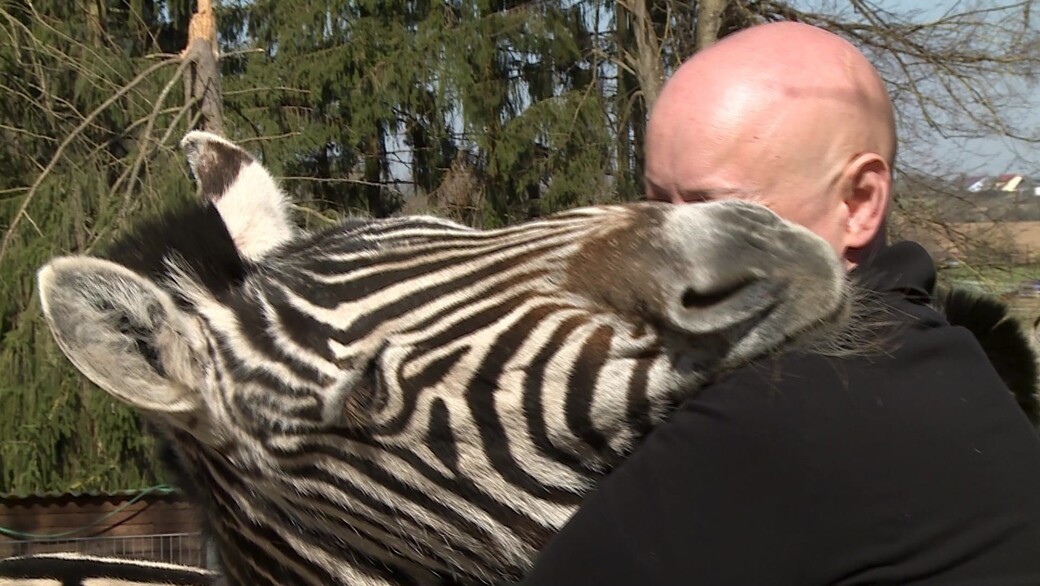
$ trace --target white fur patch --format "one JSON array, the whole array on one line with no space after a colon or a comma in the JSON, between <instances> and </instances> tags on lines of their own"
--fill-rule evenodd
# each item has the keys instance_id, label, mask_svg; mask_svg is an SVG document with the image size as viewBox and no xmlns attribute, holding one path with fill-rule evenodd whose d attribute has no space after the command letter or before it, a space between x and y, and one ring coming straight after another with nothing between
<instances>
[{"instance_id":1,"label":"white fur patch","mask_svg":"<svg viewBox=\"0 0 1040 586\"><path fill-rule=\"evenodd\" d=\"M250 155L233 143L215 134L199 131L191 131L182 139L181 145L193 170L197 169L208 143L218 143L245 154L249 161L222 195L215 200L215 205L235 243L237 249L246 260L255 261L292 238L296 231L290 216L290 201L267 170Z\"/></svg>"},{"instance_id":2,"label":"white fur patch","mask_svg":"<svg viewBox=\"0 0 1040 586\"><path fill-rule=\"evenodd\" d=\"M248 260L256 260L293 238L294 229L289 216L290 203L273 179L259 163L253 162L244 168L222 197L215 204L241 255Z\"/></svg>"}]
</instances>

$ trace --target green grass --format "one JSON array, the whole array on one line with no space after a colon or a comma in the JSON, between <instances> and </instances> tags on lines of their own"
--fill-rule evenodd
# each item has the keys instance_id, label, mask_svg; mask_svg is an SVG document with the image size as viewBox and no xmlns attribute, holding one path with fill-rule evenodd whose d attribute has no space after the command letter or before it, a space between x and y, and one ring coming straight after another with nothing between
<instances>
[{"instance_id":1,"label":"green grass","mask_svg":"<svg viewBox=\"0 0 1040 586\"><path fill-rule=\"evenodd\" d=\"M982 292L1000 295L1006 295L1016 293L1024 282L1040 279L1040 264L1016 266L977 266L963 265L940 269L939 278L941 282L964 287Z\"/></svg>"},{"instance_id":2,"label":"green grass","mask_svg":"<svg viewBox=\"0 0 1040 586\"><path fill-rule=\"evenodd\" d=\"M969 266L963 265L955 267L941 268L939 272L939 280L941 284L958 286L979 292L998 296L1009 305L1010 315L1020 323L1027 332L1033 332L1033 323L1040 314L1040 294L1023 295L1019 293L1024 283L1040 279L1040 264L1017 266Z\"/></svg>"}]
</instances>

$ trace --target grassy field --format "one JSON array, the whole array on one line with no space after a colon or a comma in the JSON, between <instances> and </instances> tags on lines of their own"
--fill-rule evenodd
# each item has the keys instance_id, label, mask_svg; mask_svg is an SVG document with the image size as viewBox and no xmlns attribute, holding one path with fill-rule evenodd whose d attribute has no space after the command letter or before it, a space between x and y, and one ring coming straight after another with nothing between
<instances>
[{"instance_id":1,"label":"grassy field","mask_svg":"<svg viewBox=\"0 0 1040 586\"><path fill-rule=\"evenodd\" d=\"M1040 315L1040 297L1021 297L1017 296L1008 300L1011 306L1012 313L1023 325L1029 331L1033 328L1033 324Z\"/></svg>"},{"instance_id":2,"label":"grassy field","mask_svg":"<svg viewBox=\"0 0 1040 586\"><path fill-rule=\"evenodd\" d=\"M944 268L939 271L940 282L954 284L997 295L1006 295L1018 292L1023 283L1040 279L1040 265L1030 265L1010 267L978 267L966 265Z\"/></svg>"}]
</instances>

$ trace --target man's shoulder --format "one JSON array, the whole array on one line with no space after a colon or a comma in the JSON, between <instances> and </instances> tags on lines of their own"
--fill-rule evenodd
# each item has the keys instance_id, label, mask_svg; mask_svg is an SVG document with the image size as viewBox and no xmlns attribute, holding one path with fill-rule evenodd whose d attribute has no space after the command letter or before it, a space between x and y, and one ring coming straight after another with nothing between
<instances>
[{"instance_id":1,"label":"man's shoulder","mask_svg":"<svg viewBox=\"0 0 1040 586\"><path fill-rule=\"evenodd\" d=\"M923 329L908 328L882 346L850 350L832 355L795 351L763 357L722 376L683 404L681 410L708 410L770 428L798 425L816 425L819 419L871 425L876 417L890 416L899 411L911 416L928 416L940 412L953 396L968 397L1007 392L975 340L967 331L944 324L935 324Z\"/></svg>"},{"instance_id":2,"label":"man's shoulder","mask_svg":"<svg viewBox=\"0 0 1040 586\"><path fill-rule=\"evenodd\" d=\"M838 357L802 352L789 352L765 357L740 367L708 385L682 405L679 412L712 413L762 430L773 429L789 429L792 424L804 424L813 413L825 408L833 410L832 402L845 406L853 385L864 374L866 362L883 357L853 356Z\"/></svg>"},{"instance_id":3,"label":"man's shoulder","mask_svg":"<svg viewBox=\"0 0 1040 586\"><path fill-rule=\"evenodd\" d=\"M788 396L795 391L799 394L829 393L834 390L847 388L853 379L865 371L879 366L879 362L893 361L893 354L885 352L854 352L829 354L801 351L790 351L763 357L742 366L726 374L707 386L704 392L705 397L714 394L740 395L744 399L764 399L771 403Z\"/></svg>"},{"instance_id":4,"label":"man's shoulder","mask_svg":"<svg viewBox=\"0 0 1040 586\"><path fill-rule=\"evenodd\" d=\"M777 441L811 438L816 441L899 443L927 437L942 438L954 434L964 438L987 437L987 428L1020 428L1029 433L1029 423L970 331L944 324L906 332L891 349L834 356L797 352L761 358L722 377L685 402L677 412L676 426L702 423L710 413L715 421L733 421L762 430L761 436Z\"/></svg>"}]
</instances>

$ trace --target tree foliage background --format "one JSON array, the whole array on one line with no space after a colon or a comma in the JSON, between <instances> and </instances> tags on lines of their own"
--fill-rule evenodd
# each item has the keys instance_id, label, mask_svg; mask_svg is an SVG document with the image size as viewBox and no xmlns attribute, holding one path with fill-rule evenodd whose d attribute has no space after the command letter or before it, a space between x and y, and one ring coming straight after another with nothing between
<instances>
[{"instance_id":1,"label":"tree foliage background","mask_svg":"<svg viewBox=\"0 0 1040 586\"><path fill-rule=\"evenodd\" d=\"M329 0L323 1L227 0L217 5L224 132L263 159L299 204L300 222L319 225L343 214L440 213L477 226L499 226L573 206L639 198L645 118L664 76L694 51L716 37L766 20L795 19L825 26L859 44L878 63L897 101L905 149L927 152L937 133L1009 136L1032 142L1034 133L1015 124L1011 89L1024 87L1037 66L1036 31L1030 19L1031 2L969 5L927 22L912 14L893 14L863 0L810 3L767 0L531 1ZM160 479L143 422L78 376L52 343L34 291L34 271L53 255L98 251L132 221L195 195L176 142L202 119L201 105L184 83L189 63L181 59L194 3L187 0L0 0L0 415L0 492L132 488Z\"/></svg>"}]
</instances>

